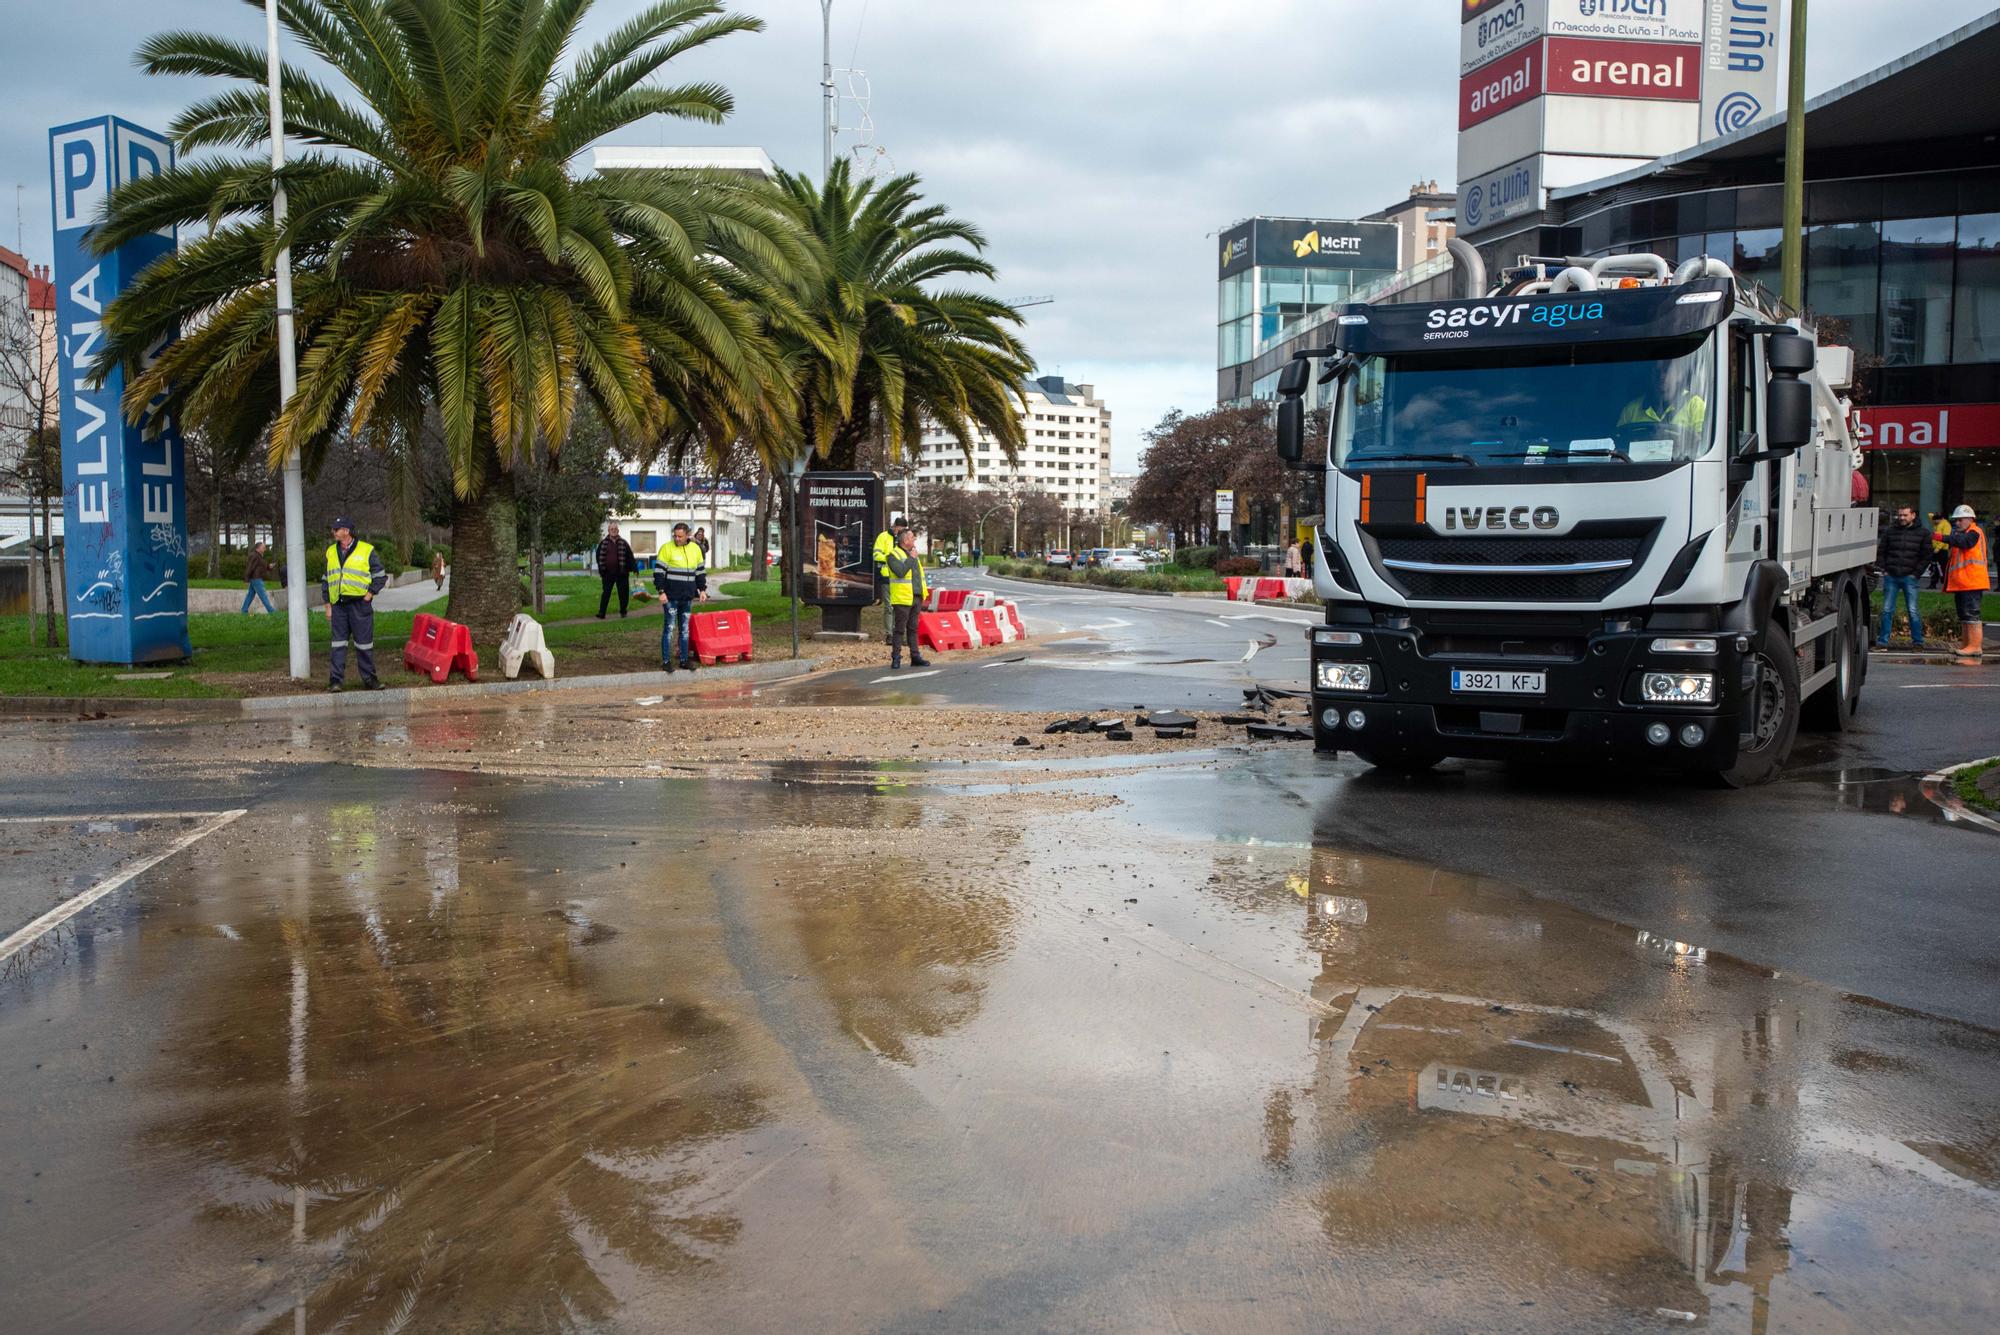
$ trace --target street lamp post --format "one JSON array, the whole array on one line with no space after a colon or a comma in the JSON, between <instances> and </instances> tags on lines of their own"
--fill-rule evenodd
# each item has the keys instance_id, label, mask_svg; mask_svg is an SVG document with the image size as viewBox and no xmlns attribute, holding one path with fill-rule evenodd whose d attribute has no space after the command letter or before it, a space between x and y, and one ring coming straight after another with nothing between
<instances>
[{"instance_id":1,"label":"street lamp post","mask_svg":"<svg viewBox=\"0 0 2000 1335\"><path fill-rule=\"evenodd\" d=\"M799 584L802 569L799 555L802 545L802 521L798 506L799 483L810 462L810 449L797 454L788 464L786 474L789 484L788 512L790 519L786 545L790 558L791 575L790 584L791 656L795 661L799 655Z\"/></svg>"},{"instance_id":2,"label":"street lamp post","mask_svg":"<svg viewBox=\"0 0 2000 1335\"><path fill-rule=\"evenodd\" d=\"M830 24L832 0L821 0L822 15L823 61L821 86L823 106L823 168L822 185L830 178L836 111L835 90L832 78Z\"/></svg>"},{"instance_id":3,"label":"street lamp post","mask_svg":"<svg viewBox=\"0 0 2000 1335\"><path fill-rule=\"evenodd\" d=\"M305 586L306 564L300 452L293 450L283 464L283 493L286 533L288 665L290 678L303 681L309 674L309 646ZM284 136L281 103L277 0L266 0L268 93L272 163L274 177L273 228L282 232L288 213L287 193L278 176L284 165ZM281 413L296 388L296 357L289 246L277 251L275 270L276 329Z\"/></svg>"}]
</instances>

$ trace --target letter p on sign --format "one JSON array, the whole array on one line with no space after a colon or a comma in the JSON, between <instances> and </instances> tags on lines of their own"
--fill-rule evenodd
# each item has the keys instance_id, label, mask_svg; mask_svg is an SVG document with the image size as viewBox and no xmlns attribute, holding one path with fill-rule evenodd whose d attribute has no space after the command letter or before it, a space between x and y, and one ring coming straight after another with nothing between
<instances>
[{"instance_id":1,"label":"letter p on sign","mask_svg":"<svg viewBox=\"0 0 2000 1335\"><path fill-rule=\"evenodd\" d=\"M56 230L65 231L89 226L108 193L108 158L106 138L107 126L99 123L52 136L52 178L55 183L54 220Z\"/></svg>"}]
</instances>

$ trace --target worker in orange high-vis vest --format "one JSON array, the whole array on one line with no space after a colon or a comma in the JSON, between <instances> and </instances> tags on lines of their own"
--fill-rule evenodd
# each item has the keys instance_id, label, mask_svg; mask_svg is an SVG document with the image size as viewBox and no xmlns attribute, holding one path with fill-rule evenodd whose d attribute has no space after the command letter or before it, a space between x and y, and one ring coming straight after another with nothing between
<instances>
[{"instance_id":1,"label":"worker in orange high-vis vest","mask_svg":"<svg viewBox=\"0 0 2000 1335\"><path fill-rule=\"evenodd\" d=\"M1953 530L1943 539L1947 545L1945 590L1954 595L1957 615L1965 635L1958 655L1962 660L1979 661L1983 653L1983 605L1986 592L1991 587L1986 534L1977 524L1975 512L1970 506L1960 505L1952 512Z\"/></svg>"}]
</instances>

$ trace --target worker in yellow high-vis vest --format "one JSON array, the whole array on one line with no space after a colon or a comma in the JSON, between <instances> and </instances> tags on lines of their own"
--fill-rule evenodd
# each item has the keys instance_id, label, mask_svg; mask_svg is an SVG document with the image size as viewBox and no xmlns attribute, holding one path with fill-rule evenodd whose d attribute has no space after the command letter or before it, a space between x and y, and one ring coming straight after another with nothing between
<instances>
[{"instance_id":1,"label":"worker in yellow high-vis vest","mask_svg":"<svg viewBox=\"0 0 2000 1335\"><path fill-rule=\"evenodd\" d=\"M876 578L876 597L884 600L884 629L885 643L894 644L893 612L885 597L890 576L889 564L892 553L900 548L903 536L909 530L905 517L898 516L892 519L890 527L878 534L873 543L872 552Z\"/></svg>"},{"instance_id":2,"label":"worker in yellow high-vis vest","mask_svg":"<svg viewBox=\"0 0 2000 1335\"><path fill-rule=\"evenodd\" d=\"M925 604L928 587L921 559L916 552L916 532L905 527L901 533L899 543L886 556L886 568L888 572L887 601L892 618L891 670L900 670L902 650L907 643L912 667L928 667L928 661L921 655L918 642L919 617Z\"/></svg>"},{"instance_id":3,"label":"worker in yellow high-vis vest","mask_svg":"<svg viewBox=\"0 0 2000 1335\"><path fill-rule=\"evenodd\" d=\"M351 519L343 516L333 522L333 541L326 552L322 589L331 628L329 692L342 691L348 650L353 647L365 689L384 689L375 672L373 653L373 599L387 583L387 573L379 554L370 543L356 539Z\"/></svg>"}]
</instances>

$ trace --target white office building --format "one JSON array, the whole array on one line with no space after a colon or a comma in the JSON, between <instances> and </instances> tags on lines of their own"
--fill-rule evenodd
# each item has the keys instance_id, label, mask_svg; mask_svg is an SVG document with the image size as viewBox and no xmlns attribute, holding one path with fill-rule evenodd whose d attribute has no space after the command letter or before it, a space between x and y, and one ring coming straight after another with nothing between
<instances>
[{"instance_id":1,"label":"white office building","mask_svg":"<svg viewBox=\"0 0 2000 1335\"><path fill-rule=\"evenodd\" d=\"M1041 492L1052 496L1074 517L1095 519L1107 510L1111 491L1111 411L1095 394L1093 385L1069 383L1057 375L1023 381L1021 416L1024 440L1017 459L1010 462L995 437L979 430L970 456L948 432L931 424L925 428L914 476L921 483L956 483L972 490L1000 492Z\"/></svg>"}]
</instances>

